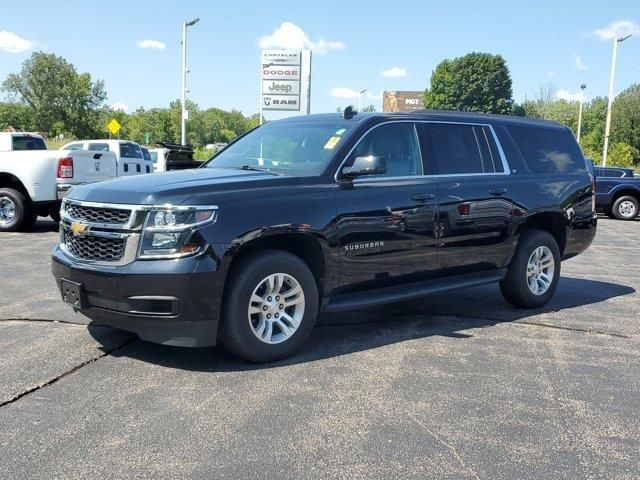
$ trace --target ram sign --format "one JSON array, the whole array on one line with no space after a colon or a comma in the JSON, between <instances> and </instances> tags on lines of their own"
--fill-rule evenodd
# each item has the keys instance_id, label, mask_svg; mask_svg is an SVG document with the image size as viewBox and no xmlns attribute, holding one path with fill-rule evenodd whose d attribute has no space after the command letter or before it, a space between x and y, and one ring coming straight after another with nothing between
<instances>
[{"instance_id":1,"label":"ram sign","mask_svg":"<svg viewBox=\"0 0 640 480\"><path fill-rule=\"evenodd\" d=\"M264 50L261 54L261 111L288 111L309 112L309 94L311 55L310 51L284 50Z\"/></svg>"},{"instance_id":2,"label":"ram sign","mask_svg":"<svg viewBox=\"0 0 640 480\"><path fill-rule=\"evenodd\" d=\"M385 91L383 94L383 112L408 112L423 109L425 108L423 101L424 91Z\"/></svg>"}]
</instances>

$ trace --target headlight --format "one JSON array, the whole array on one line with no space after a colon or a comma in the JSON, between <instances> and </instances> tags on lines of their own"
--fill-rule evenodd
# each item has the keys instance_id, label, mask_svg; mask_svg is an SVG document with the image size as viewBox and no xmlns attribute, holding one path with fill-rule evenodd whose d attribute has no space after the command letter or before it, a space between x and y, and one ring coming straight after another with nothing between
<instances>
[{"instance_id":1,"label":"headlight","mask_svg":"<svg viewBox=\"0 0 640 480\"><path fill-rule=\"evenodd\" d=\"M205 241L196 229L216 221L217 213L217 207L172 207L171 206L151 209L147 215L141 238L138 259L179 258L199 253L205 245Z\"/></svg>"}]
</instances>

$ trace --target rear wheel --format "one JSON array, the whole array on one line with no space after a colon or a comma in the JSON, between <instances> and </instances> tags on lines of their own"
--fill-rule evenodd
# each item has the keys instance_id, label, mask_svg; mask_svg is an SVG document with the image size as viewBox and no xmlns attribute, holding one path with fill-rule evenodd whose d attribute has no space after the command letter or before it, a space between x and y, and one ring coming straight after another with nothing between
<instances>
[{"instance_id":1,"label":"rear wheel","mask_svg":"<svg viewBox=\"0 0 640 480\"><path fill-rule=\"evenodd\" d=\"M265 362L277 360L290 356L304 344L310 335L315 323L318 310L318 290L313 274L301 259L287 252L268 250L241 260L234 270L224 297L220 334L221 344L234 355L255 362Z\"/></svg>"},{"instance_id":2,"label":"rear wheel","mask_svg":"<svg viewBox=\"0 0 640 480\"><path fill-rule=\"evenodd\" d=\"M28 199L20 192L13 189L5 188L0 190L0 231L16 231L31 228L36 219L33 217L34 211Z\"/></svg>"},{"instance_id":3,"label":"rear wheel","mask_svg":"<svg viewBox=\"0 0 640 480\"><path fill-rule=\"evenodd\" d=\"M517 249L506 276L500 283L501 292L506 300L515 306L523 308L538 308L546 304L553 295L556 289L560 274L561 264L561 254L556 241L552 235L545 231L534 229L522 232Z\"/></svg>"},{"instance_id":4,"label":"rear wheel","mask_svg":"<svg viewBox=\"0 0 640 480\"><path fill-rule=\"evenodd\" d=\"M638 214L640 210L640 202L635 197L631 196L623 196L615 200L612 208L612 212L615 217L620 220L631 220L635 219Z\"/></svg>"}]
</instances>

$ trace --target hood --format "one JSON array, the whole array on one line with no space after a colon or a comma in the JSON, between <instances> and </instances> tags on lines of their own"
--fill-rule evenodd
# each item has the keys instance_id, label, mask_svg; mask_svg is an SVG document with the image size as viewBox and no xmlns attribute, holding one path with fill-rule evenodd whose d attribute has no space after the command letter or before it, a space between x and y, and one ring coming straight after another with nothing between
<instances>
[{"instance_id":1,"label":"hood","mask_svg":"<svg viewBox=\"0 0 640 480\"><path fill-rule=\"evenodd\" d=\"M296 177L277 176L264 172L227 168L199 168L191 170L184 170L129 176L75 187L68 193L68 198L83 201L138 205L150 205L167 204L180 205L189 198L203 194L213 194L220 192L289 185L297 183Z\"/></svg>"}]
</instances>

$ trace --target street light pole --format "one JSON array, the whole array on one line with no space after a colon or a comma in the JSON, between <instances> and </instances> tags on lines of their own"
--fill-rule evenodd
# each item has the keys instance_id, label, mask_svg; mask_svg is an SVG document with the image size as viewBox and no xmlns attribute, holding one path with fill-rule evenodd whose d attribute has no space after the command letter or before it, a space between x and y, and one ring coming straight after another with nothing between
<instances>
[{"instance_id":1,"label":"street light pole","mask_svg":"<svg viewBox=\"0 0 640 480\"><path fill-rule=\"evenodd\" d=\"M579 106L579 115L578 120L577 135L577 139L578 143L580 142L581 132L582 116L583 110L584 96L584 92L586 88L586 84L581 84L580 89L581 87L581 94Z\"/></svg>"},{"instance_id":2,"label":"street light pole","mask_svg":"<svg viewBox=\"0 0 640 480\"><path fill-rule=\"evenodd\" d=\"M181 144L186 146L186 122L187 118L186 99L187 88L186 84L187 80L186 40L187 27L195 25L200 19L196 18L189 22L183 21L182 28L182 78L181 101Z\"/></svg>"},{"instance_id":3,"label":"street light pole","mask_svg":"<svg viewBox=\"0 0 640 480\"><path fill-rule=\"evenodd\" d=\"M362 111L361 110L361 103L362 95L368 90L366 89L359 91L358 102L358 112Z\"/></svg>"},{"instance_id":4,"label":"street light pole","mask_svg":"<svg viewBox=\"0 0 640 480\"><path fill-rule=\"evenodd\" d=\"M610 132L611 114L613 98L614 81L616 61L618 44L629 38L632 35L630 34L623 37L615 38L613 44L612 64L611 69L609 89L608 104L606 120L605 131L604 145L603 149L602 166L606 166Z\"/></svg>"}]
</instances>

